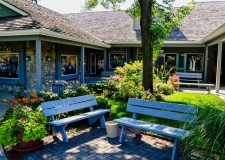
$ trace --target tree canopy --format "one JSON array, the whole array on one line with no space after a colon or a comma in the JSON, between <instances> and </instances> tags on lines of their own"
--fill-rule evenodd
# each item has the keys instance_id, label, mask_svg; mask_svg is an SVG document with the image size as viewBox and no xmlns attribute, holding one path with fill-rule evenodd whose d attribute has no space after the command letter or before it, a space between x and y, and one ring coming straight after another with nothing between
<instances>
[{"instance_id":1,"label":"tree canopy","mask_svg":"<svg viewBox=\"0 0 225 160\"><path fill-rule=\"evenodd\" d=\"M163 42L167 39L173 29L178 28L181 24L181 20L191 13L194 8L195 2L196 1L192 0L184 6L177 8L173 8L173 2L176 0L163 0L161 4L157 3L157 0L134 0L133 4L127 11L135 17L135 18L140 19L142 42L143 67L143 81L142 83L145 90L150 90L151 93L153 93L153 60L157 58L160 53L162 53ZM119 9L119 5L127 0L86 0L85 4L85 8L89 10L93 9L99 4L106 8Z\"/></svg>"}]
</instances>

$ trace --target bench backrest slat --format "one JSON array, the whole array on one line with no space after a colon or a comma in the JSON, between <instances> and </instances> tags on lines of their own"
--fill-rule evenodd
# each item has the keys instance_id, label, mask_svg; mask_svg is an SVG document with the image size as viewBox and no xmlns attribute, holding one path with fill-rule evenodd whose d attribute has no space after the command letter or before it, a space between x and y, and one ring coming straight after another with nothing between
<instances>
[{"instance_id":1,"label":"bench backrest slat","mask_svg":"<svg viewBox=\"0 0 225 160\"><path fill-rule=\"evenodd\" d=\"M75 103L79 103L85 101L89 101L95 99L94 95L92 93L91 95L87 95L83 96L74 97L66 99L57 100L45 102L41 104L43 109L46 109L58 106L59 105L66 105Z\"/></svg>"},{"instance_id":2,"label":"bench backrest slat","mask_svg":"<svg viewBox=\"0 0 225 160\"><path fill-rule=\"evenodd\" d=\"M91 107L97 105L97 103L94 97L94 95L88 95L86 96L82 96L76 97L60 100L53 101L47 102L42 103L42 108L45 115L45 116L49 116L58 114L63 113L80 109Z\"/></svg>"},{"instance_id":3,"label":"bench backrest slat","mask_svg":"<svg viewBox=\"0 0 225 160\"><path fill-rule=\"evenodd\" d=\"M128 105L140 106L154 109L158 109L163 110L172 111L184 113L193 114L197 114L198 112L198 107L194 106L181 104L169 103L154 101L144 100L132 98L129 98L128 103Z\"/></svg>"},{"instance_id":4,"label":"bench backrest slat","mask_svg":"<svg viewBox=\"0 0 225 160\"><path fill-rule=\"evenodd\" d=\"M137 113L151 116L163 118L174 120L178 120L180 121L192 123L196 122L196 117L195 115L185 114L177 112L170 112L162 110L158 110L154 109L141 107L135 106L127 106L127 111L135 113Z\"/></svg>"},{"instance_id":5,"label":"bench backrest slat","mask_svg":"<svg viewBox=\"0 0 225 160\"><path fill-rule=\"evenodd\" d=\"M180 77L181 78L191 78L202 79L202 73L196 73L182 72L176 72L176 75Z\"/></svg>"}]
</instances>

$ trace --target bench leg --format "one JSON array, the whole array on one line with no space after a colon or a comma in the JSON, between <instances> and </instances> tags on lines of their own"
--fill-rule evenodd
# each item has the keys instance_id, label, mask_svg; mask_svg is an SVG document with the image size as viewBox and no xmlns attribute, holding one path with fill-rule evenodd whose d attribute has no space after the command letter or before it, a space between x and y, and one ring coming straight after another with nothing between
<instances>
[{"instance_id":1,"label":"bench leg","mask_svg":"<svg viewBox=\"0 0 225 160\"><path fill-rule=\"evenodd\" d=\"M211 87L209 85L208 88L208 94L210 94Z\"/></svg>"},{"instance_id":2,"label":"bench leg","mask_svg":"<svg viewBox=\"0 0 225 160\"><path fill-rule=\"evenodd\" d=\"M122 143L125 141L126 137L126 130L127 130L125 126L124 127L123 125L121 130L119 142Z\"/></svg>"},{"instance_id":3,"label":"bench leg","mask_svg":"<svg viewBox=\"0 0 225 160\"><path fill-rule=\"evenodd\" d=\"M62 126L58 127L59 132L60 131L62 138L64 142L69 142L68 139L65 129L65 126Z\"/></svg>"},{"instance_id":4,"label":"bench leg","mask_svg":"<svg viewBox=\"0 0 225 160\"><path fill-rule=\"evenodd\" d=\"M171 160L177 160L178 158L178 141L177 137L174 141L174 145L172 155Z\"/></svg>"},{"instance_id":5,"label":"bench leg","mask_svg":"<svg viewBox=\"0 0 225 160\"><path fill-rule=\"evenodd\" d=\"M98 119L100 119L101 125L102 128L106 128L105 125L105 120L104 115L98 115L90 118L88 118L88 122L90 126L91 125L95 123Z\"/></svg>"}]
</instances>

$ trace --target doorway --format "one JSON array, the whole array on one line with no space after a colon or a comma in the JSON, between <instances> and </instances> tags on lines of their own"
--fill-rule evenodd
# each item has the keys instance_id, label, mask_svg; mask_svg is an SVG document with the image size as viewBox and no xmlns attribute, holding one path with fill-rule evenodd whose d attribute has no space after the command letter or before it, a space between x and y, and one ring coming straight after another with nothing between
<instances>
[{"instance_id":1,"label":"doorway","mask_svg":"<svg viewBox=\"0 0 225 160\"><path fill-rule=\"evenodd\" d=\"M90 72L91 76L99 76L97 77L101 76L101 73L104 69L104 54L102 53L91 53L90 60Z\"/></svg>"}]
</instances>

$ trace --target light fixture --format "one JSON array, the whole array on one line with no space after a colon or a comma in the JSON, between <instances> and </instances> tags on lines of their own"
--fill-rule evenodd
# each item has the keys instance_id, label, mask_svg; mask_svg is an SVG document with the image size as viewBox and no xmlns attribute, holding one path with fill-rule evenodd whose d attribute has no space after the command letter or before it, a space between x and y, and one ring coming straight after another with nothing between
<instances>
[{"instance_id":1,"label":"light fixture","mask_svg":"<svg viewBox=\"0 0 225 160\"><path fill-rule=\"evenodd\" d=\"M50 57L46 56L46 61L50 61L52 59Z\"/></svg>"},{"instance_id":2,"label":"light fixture","mask_svg":"<svg viewBox=\"0 0 225 160\"><path fill-rule=\"evenodd\" d=\"M31 56L26 56L25 60L26 58L26 61L30 61L31 60Z\"/></svg>"}]
</instances>

